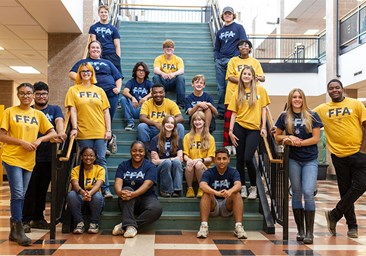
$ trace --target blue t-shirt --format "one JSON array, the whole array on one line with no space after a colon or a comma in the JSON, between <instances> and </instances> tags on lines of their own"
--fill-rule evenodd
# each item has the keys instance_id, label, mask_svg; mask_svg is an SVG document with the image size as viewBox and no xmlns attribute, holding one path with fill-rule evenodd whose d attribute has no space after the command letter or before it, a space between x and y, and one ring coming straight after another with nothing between
<instances>
[{"instance_id":1,"label":"blue t-shirt","mask_svg":"<svg viewBox=\"0 0 366 256\"><path fill-rule=\"evenodd\" d=\"M235 56L239 55L239 52L236 45L239 40L242 39L247 39L247 36L245 30L243 26L234 22L228 26L224 26L217 32L216 37L214 51L214 59L227 58L231 58Z\"/></svg>"},{"instance_id":2,"label":"blue t-shirt","mask_svg":"<svg viewBox=\"0 0 366 256\"><path fill-rule=\"evenodd\" d=\"M89 30L89 34L93 34L96 35L96 39L101 43L102 47L102 54L105 55L110 55L116 53L116 48L115 48L113 40L115 39L119 39L120 37L118 30L112 25L108 23L109 24L103 24L99 22L98 22L91 26Z\"/></svg>"},{"instance_id":3,"label":"blue t-shirt","mask_svg":"<svg viewBox=\"0 0 366 256\"><path fill-rule=\"evenodd\" d=\"M52 158L51 142L43 142L37 147L36 154L36 162L51 162ZM63 115L60 107L56 105L48 105L45 109L39 110L41 111L45 114L47 118L55 128L56 126L55 121L58 117L63 119ZM43 136L40 133L38 137Z\"/></svg>"},{"instance_id":4,"label":"blue t-shirt","mask_svg":"<svg viewBox=\"0 0 366 256\"><path fill-rule=\"evenodd\" d=\"M205 182L213 189L217 191L220 191L224 189L226 190L230 189L234 186L234 182L239 181L241 180L239 172L235 169L231 167L228 166L226 171L222 176L218 171L215 165L214 167L207 169L203 174L200 182ZM223 197L216 197L221 199Z\"/></svg>"},{"instance_id":5,"label":"blue t-shirt","mask_svg":"<svg viewBox=\"0 0 366 256\"><path fill-rule=\"evenodd\" d=\"M79 60L71 69L70 71L77 72L80 65L81 64L86 62L90 63L93 67L94 68L97 81L96 85L100 87L107 93L111 90L116 87L115 82L116 81L121 78L123 79L123 76L119 71L113 64L113 63L108 60L102 59L97 59L88 58L80 60Z\"/></svg>"},{"instance_id":6,"label":"blue t-shirt","mask_svg":"<svg viewBox=\"0 0 366 256\"><path fill-rule=\"evenodd\" d=\"M152 140L150 144L149 151L154 151L158 153L160 159L165 159L178 156L177 155L177 152L176 154L172 154L171 151L171 138L166 138L164 153L165 154L160 154L158 144L158 136L160 135L156 135ZM178 150L176 151L183 150L182 140L183 139L179 138L178 145Z\"/></svg>"},{"instance_id":7,"label":"blue t-shirt","mask_svg":"<svg viewBox=\"0 0 366 256\"><path fill-rule=\"evenodd\" d=\"M133 78L127 82L125 88L127 88L130 90L129 92L138 102L144 97L149 94L153 84L150 80L146 79L142 82L144 83L139 84L135 78Z\"/></svg>"},{"instance_id":8,"label":"blue t-shirt","mask_svg":"<svg viewBox=\"0 0 366 256\"><path fill-rule=\"evenodd\" d=\"M214 107L215 105L213 97L213 96L205 92L202 92L204 93L200 96L195 96L194 93L192 93L185 98L185 105L186 113L188 116L188 110L193 107L200 102L206 102L211 103ZM209 130L211 133L215 130L216 126L215 118L213 117L212 117L210 125ZM189 124L191 120L191 117L189 117Z\"/></svg>"},{"instance_id":9,"label":"blue t-shirt","mask_svg":"<svg viewBox=\"0 0 366 256\"><path fill-rule=\"evenodd\" d=\"M304 162L313 160L318 158L318 148L316 144L314 145L300 147L290 146L289 157L297 161L304 161ZM312 137L312 133L308 133L306 130L305 125L301 116L302 115L298 113L294 113L294 118L293 122L294 126L293 133L295 134L290 134L304 140ZM290 135L286 128L286 113L282 112L275 125L277 127L283 131L286 131L286 135ZM311 112L313 121L312 122L312 128L319 128L324 127L319 116L316 112Z\"/></svg>"},{"instance_id":10,"label":"blue t-shirt","mask_svg":"<svg viewBox=\"0 0 366 256\"><path fill-rule=\"evenodd\" d=\"M123 186L128 186L132 188L136 191L143 183L146 180L151 180L155 185L157 181L157 170L155 166L149 161L145 159L139 168L135 169L132 165L131 159L124 161L118 166L116 173L115 178L121 178L123 181ZM151 188L143 195L155 195L154 186L149 187Z\"/></svg>"}]
</instances>

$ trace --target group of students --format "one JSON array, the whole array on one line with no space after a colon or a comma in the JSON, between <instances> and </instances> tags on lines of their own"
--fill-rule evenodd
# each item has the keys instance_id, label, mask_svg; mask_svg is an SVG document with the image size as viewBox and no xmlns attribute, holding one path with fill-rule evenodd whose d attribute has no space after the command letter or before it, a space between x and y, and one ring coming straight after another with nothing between
<instances>
[{"instance_id":1,"label":"group of students","mask_svg":"<svg viewBox=\"0 0 366 256\"><path fill-rule=\"evenodd\" d=\"M121 163L116 172L114 188L122 214L122 222L116 225L112 231L112 235L122 235L127 238L136 236L137 230L157 220L162 215L162 208L156 196L155 185L159 182L159 192L162 197L179 197L183 195L183 162L185 162L185 176L187 184L186 197L200 197L201 223L197 237L204 238L208 235L208 216L234 216L235 224L234 234L239 238L247 237L242 225L243 209L243 198L255 199L257 166L255 155L260 136L267 136L266 109L270 101L265 88L259 83L265 80L263 71L258 61L249 56L252 46L250 40L237 38L236 49L240 54L232 59L215 52L216 65L227 60L226 79L228 83L224 102L224 148L216 150L215 138L209 133L215 129L214 124L215 117L221 114L215 107L212 96L203 91L205 87L204 75L197 75L192 79L193 93L183 99L182 92L177 90L177 103L165 98L165 90L183 81L184 66L160 62L167 56L174 57L174 42L167 40L163 43L164 54L156 58L158 66L154 67L154 84L148 80L149 70L145 63L139 61L133 69L133 79L128 81L122 93L121 103L127 121L126 130L134 129L134 119L139 118L140 122L137 128L138 140L132 143L130 150L130 159ZM317 174L317 144L323 122L337 176L341 199L336 208L325 213L330 233L336 235L336 223L345 215L349 229L347 236L358 237L354 203L366 189L364 184L366 172L365 154L360 151L363 133L361 129L366 120L366 108L356 101L343 96L343 84L336 79L329 82L327 89L333 102L320 105L313 112L307 107L305 95L301 89L293 89L289 94L286 110L282 113L276 123L275 136L277 142L290 145L290 178L293 190L292 207L298 230L297 240L312 244L315 212L314 192ZM73 169L71 175L72 190L67 195L68 205L77 224L73 232L79 234L85 231L82 209L85 203L90 205L91 213L88 233L98 233L100 216L104 205L104 198L113 197L109 188L108 173L105 156L109 139L113 138L111 124L118 102L118 95L121 89L123 76L120 70L112 62L102 59L102 44L93 40L89 45L89 57L76 63L69 72L76 84L68 89L64 106L70 110L71 136L75 136L81 149L81 164ZM64 140L66 136L63 131L62 115L41 111L48 106L48 87L39 87L24 83L16 87L20 105L6 109L1 123L0 141L5 143L2 159L8 177L11 194L11 211L9 239L23 245L31 245L31 241L24 233L26 227L22 225L24 199L31 176L34 180L33 189L36 185L35 153L37 149L37 163L41 143L51 139ZM222 17L225 22L224 30L233 25L234 13L232 7L225 7ZM183 104L190 119L191 131L184 136L183 119L180 110ZM230 162L230 154L236 154L237 161L236 170L228 166ZM247 191L244 170L246 164L250 180L249 197ZM45 225L43 215L33 220L34 226ZM219 30L217 45L230 34ZM105 20L105 6L99 9L101 21ZM119 60L118 49L110 56L112 61ZM197 194L192 190L195 177L199 184ZM178 69L167 73L160 66L173 70L173 65ZM347 129L351 130L355 136L348 136ZM55 123L46 118L54 115ZM30 106L35 98L35 108ZM149 154L151 161L146 159Z\"/></svg>"}]
</instances>

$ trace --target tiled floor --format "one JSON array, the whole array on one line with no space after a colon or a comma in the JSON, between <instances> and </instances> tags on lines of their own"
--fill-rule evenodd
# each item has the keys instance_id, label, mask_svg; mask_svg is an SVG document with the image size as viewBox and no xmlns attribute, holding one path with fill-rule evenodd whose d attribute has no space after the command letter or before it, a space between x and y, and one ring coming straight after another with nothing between
<instances>
[{"instance_id":1,"label":"tiled floor","mask_svg":"<svg viewBox=\"0 0 366 256\"><path fill-rule=\"evenodd\" d=\"M356 255L366 255L366 197L364 196L358 201L356 207L359 225L359 239L350 239L346 237L347 228L343 219L337 224L337 237L331 237L326 228L326 222L323 211L332 208L337 201L338 193L335 181L320 181L318 185L317 204L317 211L315 223L315 237L313 245L305 245L295 240L296 230L294 219L290 216L290 228L289 241L282 241L282 226L276 226L276 234L268 235L262 232L248 232L248 240L239 240L234 237L232 232L210 232L207 239L199 239L195 237L197 231L174 231L138 234L134 239L126 239L112 236L109 231L103 231L96 235L82 234L84 235L62 234L59 227L57 232L55 241L50 241L48 231L33 229L29 236L34 242L30 247L22 247L8 240L9 228L9 189L6 181L0 188L0 255L75 255L80 256L85 255L112 256L116 255L129 256L148 256L152 255L161 256L186 256L207 255L211 256L228 255L343 255L351 256Z\"/></svg>"}]
</instances>

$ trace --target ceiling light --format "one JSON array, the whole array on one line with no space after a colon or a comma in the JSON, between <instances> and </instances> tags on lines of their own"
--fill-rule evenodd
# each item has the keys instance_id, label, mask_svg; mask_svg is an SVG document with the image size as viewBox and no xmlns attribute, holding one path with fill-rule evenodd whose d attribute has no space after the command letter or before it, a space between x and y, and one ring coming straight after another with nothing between
<instances>
[{"instance_id":1,"label":"ceiling light","mask_svg":"<svg viewBox=\"0 0 366 256\"><path fill-rule=\"evenodd\" d=\"M26 74L40 74L40 72L32 67L30 66L11 66L9 67L19 73Z\"/></svg>"},{"instance_id":2,"label":"ceiling light","mask_svg":"<svg viewBox=\"0 0 366 256\"><path fill-rule=\"evenodd\" d=\"M314 35L318 32L320 31L317 29L309 29L303 34L306 35Z\"/></svg>"},{"instance_id":3,"label":"ceiling light","mask_svg":"<svg viewBox=\"0 0 366 256\"><path fill-rule=\"evenodd\" d=\"M4 48L0 46L0 50L4 50Z\"/></svg>"}]
</instances>

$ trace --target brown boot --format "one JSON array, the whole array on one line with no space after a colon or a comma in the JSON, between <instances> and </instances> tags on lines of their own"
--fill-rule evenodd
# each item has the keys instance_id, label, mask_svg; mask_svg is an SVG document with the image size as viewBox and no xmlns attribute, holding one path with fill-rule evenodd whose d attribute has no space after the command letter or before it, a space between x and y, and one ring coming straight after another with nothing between
<instances>
[{"instance_id":1,"label":"brown boot","mask_svg":"<svg viewBox=\"0 0 366 256\"><path fill-rule=\"evenodd\" d=\"M314 221L315 215L315 211L305 211L305 216L306 230L306 234L304 240L304 244L313 244L313 240L314 236L313 235Z\"/></svg>"},{"instance_id":2,"label":"brown boot","mask_svg":"<svg viewBox=\"0 0 366 256\"><path fill-rule=\"evenodd\" d=\"M305 236L304 221L304 209L300 208L302 209L293 209L294 218L296 223L298 232L296 237L297 241L303 241Z\"/></svg>"},{"instance_id":3,"label":"brown boot","mask_svg":"<svg viewBox=\"0 0 366 256\"><path fill-rule=\"evenodd\" d=\"M17 240L16 240L19 245L26 246L30 245L32 242L32 240L25 235L24 230L22 223L22 221L15 221L15 229Z\"/></svg>"}]
</instances>

